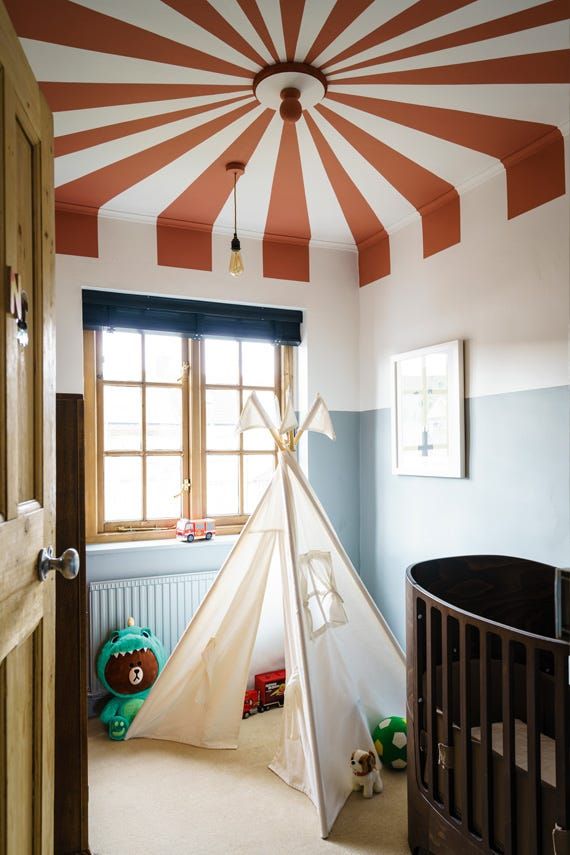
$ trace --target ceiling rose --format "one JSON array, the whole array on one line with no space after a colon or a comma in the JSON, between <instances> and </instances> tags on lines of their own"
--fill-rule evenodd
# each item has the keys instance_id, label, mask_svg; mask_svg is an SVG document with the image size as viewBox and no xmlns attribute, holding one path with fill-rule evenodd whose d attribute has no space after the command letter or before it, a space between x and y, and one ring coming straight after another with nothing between
<instances>
[{"instance_id":1,"label":"ceiling rose","mask_svg":"<svg viewBox=\"0 0 570 855\"><path fill-rule=\"evenodd\" d=\"M327 90L327 81L325 75L318 69L305 63L293 62L282 62L262 69L255 77L253 85L254 95L263 106L279 111L284 121L295 122L300 118L302 111L316 105L324 98Z\"/></svg>"}]
</instances>

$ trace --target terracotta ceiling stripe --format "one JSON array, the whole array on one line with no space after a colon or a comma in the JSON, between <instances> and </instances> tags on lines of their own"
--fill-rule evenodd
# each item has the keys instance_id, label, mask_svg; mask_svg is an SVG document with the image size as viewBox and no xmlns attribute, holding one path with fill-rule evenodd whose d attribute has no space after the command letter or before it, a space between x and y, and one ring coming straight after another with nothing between
<instances>
[{"instance_id":1,"label":"terracotta ceiling stripe","mask_svg":"<svg viewBox=\"0 0 570 855\"><path fill-rule=\"evenodd\" d=\"M160 265L208 271L212 269L212 233L213 225L232 191L234 178L225 170L226 163L233 161L248 163L261 140L274 114L273 110L265 110L179 197L160 214L157 221L157 260Z\"/></svg>"},{"instance_id":2,"label":"terracotta ceiling stripe","mask_svg":"<svg viewBox=\"0 0 570 855\"><path fill-rule=\"evenodd\" d=\"M280 7L287 61L294 61L299 34L305 5L305 0L280 0Z\"/></svg>"},{"instance_id":3,"label":"terracotta ceiling stripe","mask_svg":"<svg viewBox=\"0 0 570 855\"><path fill-rule=\"evenodd\" d=\"M210 111L242 100L251 96L244 95L213 103L127 121L63 135L55 138L54 143L55 156L57 157L117 139L179 120Z\"/></svg>"},{"instance_id":4,"label":"terracotta ceiling stripe","mask_svg":"<svg viewBox=\"0 0 570 855\"><path fill-rule=\"evenodd\" d=\"M482 41L565 20L570 16L570 8L568 0L552 0L541 5L527 9L432 39L395 51L348 66L343 67L342 72L350 71L420 55Z\"/></svg>"},{"instance_id":5,"label":"terracotta ceiling stripe","mask_svg":"<svg viewBox=\"0 0 570 855\"><path fill-rule=\"evenodd\" d=\"M306 110L304 117L328 177L357 246L359 255L359 284L362 286L390 274L390 252L388 235L382 223L340 162L310 114Z\"/></svg>"},{"instance_id":6,"label":"terracotta ceiling stripe","mask_svg":"<svg viewBox=\"0 0 570 855\"><path fill-rule=\"evenodd\" d=\"M555 143L563 138L556 127L546 124L471 113L452 109L433 107L330 92L328 98L379 117L489 155L502 161L507 171L507 187L510 211L512 204L521 213L564 194L565 190L564 167L564 150ZM548 146L552 160L535 156L541 146ZM533 159L524 170L520 164L525 152ZM511 194L517 201L511 204Z\"/></svg>"},{"instance_id":7,"label":"terracotta ceiling stripe","mask_svg":"<svg viewBox=\"0 0 570 855\"><path fill-rule=\"evenodd\" d=\"M226 114L177 136L93 172L55 189L56 203L62 208L73 206L82 206L95 214L102 205L159 170L226 127L255 108L256 104L252 103L240 107ZM97 226L96 217L91 217L95 224L95 231Z\"/></svg>"},{"instance_id":8,"label":"terracotta ceiling stripe","mask_svg":"<svg viewBox=\"0 0 570 855\"><path fill-rule=\"evenodd\" d=\"M166 4L216 37L222 40L228 45L262 67L266 65L265 61L246 40L243 36L239 34L207 0L191 0L190 4L187 0L161 0Z\"/></svg>"},{"instance_id":9,"label":"terracotta ceiling stripe","mask_svg":"<svg viewBox=\"0 0 570 855\"><path fill-rule=\"evenodd\" d=\"M337 1L307 54L304 60L307 64L312 64L346 28L368 8L374 0L337 0Z\"/></svg>"},{"instance_id":10,"label":"terracotta ceiling stripe","mask_svg":"<svg viewBox=\"0 0 570 855\"><path fill-rule=\"evenodd\" d=\"M422 85L439 84L488 84L563 83L570 82L570 49L537 53L533 53L493 59L426 68L342 78L329 78L329 87L345 84L418 84Z\"/></svg>"},{"instance_id":11,"label":"terracotta ceiling stripe","mask_svg":"<svg viewBox=\"0 0 570 855\"><path fill-rule=\"evenodd\" d=\"M323 67L325 69L342 61L396 37L406 32L475 2L475 0L418 0L418 1L362 38L346 49L327 61Z\"/></svg>"},{"instance_id":12,"label":"terracotta ceiling stripe","mask_svg":"<svg viewBox=\"0 0 570 855\"><path fill-rule=\"evenodd\" d=\"M284 123L282 131L272 187L263 243L263 269L265 277L304 281L309 282L309 255L310 227L296 127L291 123Z\"/></svg>"},{"instance_id":13,"label":"terracotta ceiling stripe","mask_svg":"<svg viewBox=\"0 0 570 855\"><path fill-rule=\"evenodd\" d=\"M172 65L250 78L254 76L252 71L146 30L67 0L44 0L40 3L35 0L5 0L16 31L21 38L28 38L66 46L160 62Z\"/></svg>"},{"instance_id":14,"label":"terracotta ceiling stripe","mask_svg":"<svg viewBox=\"0 0 570 855\"><path fill-rule=\"evenodd\" d=\"M237 0L238 4L248 19L276 63L280 61L278 53L273 42L267 26L255 0Z\"/></svg>"},{"instance_id":15,"label":"terracotta ceiling stripe","mask_svg":"<svg viewBox=\"0 0 570 855\"><path fill-rule=\"evenodd\" d=\"M105 83L43 82L39 84L53 113L72 110L111 106L192 97L199 97L215 94L245 93L246 85L228 86L220 85L185 84Z\"/></svg>"},{"instance_id":16,"label":"terracotta ceiling stripe","mask_svg":"<svg viewBox=\"0 0 570 855\"><path fill-rule=\"evenodd\" d=\"M443 179L396 151L324 105L320 104L316 108L327 121L403 196L419 211L422 221L424 258L460 241L460 214L459 197L455 188Z\"/></svg>"},{"instance_id":17,"label":"terracotta ceiling stripe","mask_svg":"<svg viewBox=\"0 0 570 855\"><path fill-rule=\"evenodd\" d=\"M83 214L73 210L60 209L56 204L55 220L56 253L60 254L98 258L98 224L96 211Z\"/></svg>"}]
</instances>

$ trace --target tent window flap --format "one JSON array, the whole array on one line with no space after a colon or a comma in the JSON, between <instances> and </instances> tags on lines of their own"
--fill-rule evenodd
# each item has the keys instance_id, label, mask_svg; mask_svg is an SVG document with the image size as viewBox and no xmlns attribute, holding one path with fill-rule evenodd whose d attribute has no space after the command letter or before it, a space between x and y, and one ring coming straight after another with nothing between
<instances>
[{"instance_id":1,"label":"tent window flap","mask_svg":"<svg viewBox=\"0 0 570 855\"><path fill-rule=\"evenodd\" d=\"M345 611L342 598L336 588L331 553L326 551L313 550L298 557L302 598L311 638L314 638L326 631L329 627L339 626L348 623L348 618Z\"/></svg>"},{"instance_id":2,"label":"tent window flap","mask_svg":"<svg viewBox=\"0 0 570 855\"><path fill-rule=\"evenodd\" d=\"M208 337L228 337L243 340L269 341L278 344L297 346L302 342L300 329L303 318L302 311L269 307L241 305L169 298L83 289L83 327L88 330L109 329L131 329L175 334L197 339Z\"/></svg>"}]
</instances>

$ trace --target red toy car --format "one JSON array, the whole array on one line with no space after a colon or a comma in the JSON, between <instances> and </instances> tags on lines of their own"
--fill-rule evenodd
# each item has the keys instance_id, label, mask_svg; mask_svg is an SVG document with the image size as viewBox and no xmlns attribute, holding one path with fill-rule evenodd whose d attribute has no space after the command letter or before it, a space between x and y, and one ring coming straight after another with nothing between
<instances>
[{"instance_id":1,"label":"red toy car","mask_svg":"<svg viewBox=\"0 0 570 855\"><path fill-rule=\"evenodd\" d=\"M242 718L245 719L249 717L257 708L259 703L259 692L256 690L249 690L245 692L243 707L243 711Z\"/></svg>"},{"instance_id":2,"label":"red toy car","mask_svg":"<svg viewBox=\"0 0 570 855\"><path fill-rule=\"evenodd\" d=\"M273 706L283 706L286 680L286 674L285 670L280 670L276 671L255 675L255 687L259 694L258 712L262 712Z\"/></svg>"},{"instance_id":3,"label":"red toy car","mask_svg":"<svg viewBox=\"0 0 570 855\"><path fill-rule=\"evenodd\" d=\"M215 533L215 520L208 518L193 520L184 518L180 518L177 523L176 530L176 539L182 541L191 542L197 539L201 539L210 540Z\"/></svg>"}]
</instances>

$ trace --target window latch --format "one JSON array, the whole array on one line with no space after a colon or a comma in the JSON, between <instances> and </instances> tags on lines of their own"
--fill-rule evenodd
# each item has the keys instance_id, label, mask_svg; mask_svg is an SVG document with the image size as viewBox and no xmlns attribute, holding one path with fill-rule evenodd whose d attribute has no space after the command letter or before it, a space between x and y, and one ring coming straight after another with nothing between
<instances>
[{"instance_id":1,"label":"window latch","mask_svg":"<svg viewBox=\"0 0 570 855\"><path fill-rule=\"evenodd\" d=\"M187 376L190 368L190 364L187 360L182 363L181 370L181 374L178 379L177 382L183 382L184 380Z\"/></svg>"},{"instance_id":2,"label":"window latch","mask_svg":"<svg viewBox=\"0 0 570 855\"><path fill-rule=\"evenodd\" d=\"M186 492L190 492L191 488L191 480L189 479L184 479L179 493L174 496L173 498L177 498L181 496L182 494Z\"/></svg>"}]
</instances>

